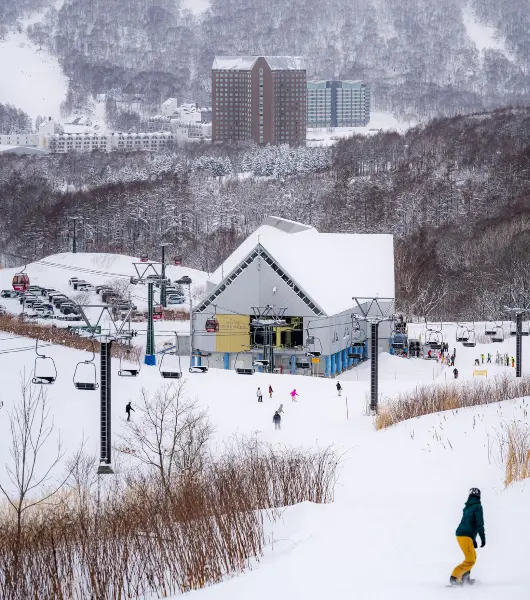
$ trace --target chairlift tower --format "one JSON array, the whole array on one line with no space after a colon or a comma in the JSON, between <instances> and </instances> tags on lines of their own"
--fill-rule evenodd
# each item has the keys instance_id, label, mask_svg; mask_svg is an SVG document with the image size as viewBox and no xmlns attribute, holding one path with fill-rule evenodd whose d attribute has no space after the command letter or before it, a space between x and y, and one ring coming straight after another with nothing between
<instances>
[{"instance_id":1,"label":"chairlift tower","mask_svg":"<svg viewBox=\"0 0 530 600\"><path fill-rule=\"evenodd\" d=\"M165 272L166 263L165 262L165 256L166 248L171 244L167 243L160 244L162 252L161 274L160 297L160 303L163 308L167 308L167 299L166 286L167 282Z\"/></svg>"},{"instance_id":2,"label":"chairlift tower","mask_svg":"<svg viewBox=\"0 0 530 600\"><path fill-rule=\"evenodd\" d=\"M153 320L154 308L154 285L157 280L161 286L161 305L162 303L162 295L165 294L165 267L164 263L165 257L165 246L162 246L163 256L163 263L147 262L132 263L135 269L138 277L131 277L131 284L147 283L148 289L148 312L147 331L146 350L144 363L149 366L156 366L156 359L154 339L154 324ZM156 268L162 266L161 272Z\"/></svg>"},{"instance_id":3,"label":"chairlift tower","mask_svg":"<svg viewBox=\"0 0 530 600\"><path fill-rule=\"evenodd\" d=\"M370 324L371 332L370 348L371 352L370 379L371 386L370 401L370 409L372 413L376 414L378 410L378 344L379 326L381 322L394 320L394 315L389 315L390 308L394 306L395 298L381 298L377 297L361 298L354 297L352 298L356 303L360 313L352 315L358 322L363 321ZM389 302L389 306L385 311L379 303L385 301ZM368 304L368 308L364 309L362 304Z\"/></svg>"},{"instance_id":4,"label":"chairlift tower","mask_svg":"<svg viewBox=\"0 0 530 600\"><path fill-rule=\"evenodd\" d=\"M530 311L530 301L524 299L520 306L509 307L505 306L505 312L515 316L516 324L516 377L522 377L522 346L523 330L522 326L523 322L523 315L527 315ZM513 297L514 304L516 304L515 299Z\"/></svg>"},{"instance_id":5,"label":"chairlift tower","mask_svg":"<svg viewBox=\"0 0 530 600\"><path fill-rule=\"evenodd\" d=\"M251 320L251 324L264 329L263 360L268 362L265 368L267 373L274 373L274 339L277 327L281 327L287 323L284 317L286 311L286 307L277 308L270 305L264 306L251 307L255 317Z\"/></svg>"},{"instance_id":6,"label":"chairlift tower","mask_svg":"<svg viewBox=\"0 0 530 600\"><path fill-rule=\"evenodd\" d=\"M100 463L98 469L98 474L113 474L111 463L112 457L111 453L112 447L111 406L111 375L112 343L117 340L130 339L134 333L133 331L124 332L125 323L130 319L132 308L130 308L119 328L114 320L109 305L77 305L80 312L88 328L92 333L92 340L96 337L95 333L100 325L103 315L107 313L115 331L110 330L100 337ZM100 308L100 313L95 323L90 322L85 311L86 308Z\"/></svg>"}]
</instances>

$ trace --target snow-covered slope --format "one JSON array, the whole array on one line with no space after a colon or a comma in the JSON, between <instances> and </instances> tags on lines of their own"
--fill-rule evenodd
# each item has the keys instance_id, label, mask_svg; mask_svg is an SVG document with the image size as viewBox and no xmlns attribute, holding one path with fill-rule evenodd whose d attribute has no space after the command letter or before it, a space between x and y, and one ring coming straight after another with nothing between
<instances>
[{"instance_id":1,"label":"snow-covered slope","mask_svg":"<svg viewBox=\"0 0 530 600\"><path fill-rule=\"evenodd\" d=\"M66 96L68 81L61 68L58 59L50 54L45 45L39 46L31 41L26 32L27 27L36 23L44 18L43 13L34 13L24 20L18 31L11 32L4 40L0 40L0 63L2 67L2 76L0 80L0 103L9 103L26 112L33 120L38 116L60 118L60 106Z\"/></svg>"},{"instance_id":2,"label":"snow-covered slope","mask_svg":"<svg viewBox=\"0 0 530 600\"><path fill-rule=\"evenodd\" d=\"M501 34L493 27L480 22L473 9L469 3L464 8L462 12L464 25L467 33L470 39L477 49L482 55L485 50L495 50L501 52L509 61L515 61L514 55L507 50L505 40Z\"/></svg>"},{"instance_id":3,"label":"snow-covered slope","mask_svg":"<svg viewBox=\"0 0 530 600\"><path fill-rule=\"evenodd\" d=\"M467 598L524 600L530 595L530 572L527 567L528 557L530 486L522 482L504 491L502 465L497 461L496 438L502 424L513 419L527 421L527 401L521 400L434 415L399 424L389 430L376 432L371 417L364 416L365 396L370 385L362 367L358 381L349 375L342 377L343 396L337 398L334 381L300 376L255 374L252 378L213 369L206 374L185 376L186 393L208 408L219 444L237 432L275 443L319 447L332 444L346 455L334 503L326 506L302 505L286 509L280 522L269 526L270 541L262 560L253 562L252 571L193 594L197 598L243 600L343 599L382 600L439 600L454 592ZM69 452L74 452L84 435L88 450L97 451L99 416L98 392L79 392L73 388L72 377L77 362L90 357L86 353L50 346L43 350L57 362L58 381L48 388L52 413ZM480 549L474 574L483 584L472 589L450 592L445 587L451 570L462 558L454 534L469 487L482 488L487 540L486 548ZM0 335L0 352L22 348L22 352L1 354L2 399L5 405L0 412L0 465L8 460L7 413L15 401L22 371L30 373L35 358L29 341ZM408 360L382 355L380 392L390 398L397 392L433 380L442 386L450 369L442 366L433 374L433 362L419 359ZM155 390L164 383L156 367L143 367L138 379L117 377L118 360L113 362L113 429L115 437L123 429L126 401L139 402L139 389ZM471 377L473 354L465 354L458 343L456 360L464 381ZM498 347L513 353L515 340L511 337L503 345L485 344L473 349L474 354L495 353ZM259 405L254 394L257 387L266 388L270 382L276 393ZM281 402L285 410L281 431L273 430L272 415ZM127 257L120 257L113 264L98 264L101 269L123 271ZM447 341L453 346L455 325L444 325ZM530 369L530 338L525 338L525 369ZM292 403L288 396L293 387L299 392L299 402ZM491 372L514 373L511 368L493 366ZM182 358L182 371L187 373L187 359ZM5 471L0 467L0 481L5 482Z\"/></svg>"}]
</instances>

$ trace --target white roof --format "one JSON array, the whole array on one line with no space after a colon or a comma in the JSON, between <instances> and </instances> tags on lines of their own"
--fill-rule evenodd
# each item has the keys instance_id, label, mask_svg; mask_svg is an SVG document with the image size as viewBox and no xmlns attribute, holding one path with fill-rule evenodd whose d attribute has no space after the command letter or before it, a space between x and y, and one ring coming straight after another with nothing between
<instances>
[{"instance_id":1,"label":"white roof","mask_svg":"<svg viewBox=\"0 0 530 600\"><path fill-rule=\"evenodd\" d=\"M217 285L250 254L259 243L283 269L312 299L328 315L338 314L353 307L353 297L365 298L375 296L382 298L395 298L393 235L319 233L314 227L275 217L268 217L261 226L246 239L210 277L209 281Z\"/></svg>"},{"instance_id":2,"label":"white roof","mask_svg":"<svg viewBox=\"0 0 530 600\"><path fill-rule=\"evenodd\" d=\"M177 101L177 98L168 98L167 100L163 102L162 106L168 106L172 104Z\"/></svg>"},{"instance_id":3,"label":"white roof","mask_svg":"<svg viewBox=\"0 0 530 600\"><path fill-rule=\"evenodd\" d=\"M251 70L259 56L216 56L213 63L212 70ZM272 70L304 70L305 66L303 58L298 56L263 56Z\"/></svg>"},{"instance_id":4,"label":"white roof","mask_svg":"<svg viewBox=\"0 0 530 600\"><path fill-rule=\"evenodd\" d=\"M393 239L393 235L379 234L354 234L320 233L312 229L288 236L260 239L262 245L276 262L282 267L319 306L328 315L334 315L352 308L354 304L353 297L364 298L370 297L395 298Z\"/></svg>"}]
</instances>

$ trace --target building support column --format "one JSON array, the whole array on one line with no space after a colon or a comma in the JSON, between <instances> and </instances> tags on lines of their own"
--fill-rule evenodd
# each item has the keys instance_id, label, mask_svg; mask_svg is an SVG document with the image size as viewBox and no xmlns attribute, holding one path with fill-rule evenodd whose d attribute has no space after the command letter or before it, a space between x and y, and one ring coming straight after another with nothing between
<instances>
[{"instance_id":1,"label":"building support column","mask_svg":"<svg viewBox=\"0 0 530 600\"><path fill-rule=\"evenodd\" d=\"M336 372L336 356L337 355L333 354L331 356L331 375L334 376Z\"/></svg>"},{"instance_id":2,"label":"building support column","mask_svg":"<svg viewBox=\"0 0 530 600\"><path fill-rule=\"evenodd\" d=\"M230 368L230 355L227 351L225 354L224 352L224 368L225 370L229 370Z\"/></svg>"},{"instance_id":3,"label":"building support column","mask_svg":"<svg viewBox=\"0 0 530 600\"><path fill-rule=\"evenodd\" d=\"M290 368L291 374L295 375L296 373L296 357L295 355L291 355L290 360Z\"/></svg>"},{"instance_id":4,"label":"building support column","mask_svg":"<svg viewBox=\"0 0 530 600\"><path fill-rule=\"evenodd\" d=\"M331 357L328 355L327 355L323 358L325 358L325 375L328 379L331 375Z\"/></svg>"}]
</instances>

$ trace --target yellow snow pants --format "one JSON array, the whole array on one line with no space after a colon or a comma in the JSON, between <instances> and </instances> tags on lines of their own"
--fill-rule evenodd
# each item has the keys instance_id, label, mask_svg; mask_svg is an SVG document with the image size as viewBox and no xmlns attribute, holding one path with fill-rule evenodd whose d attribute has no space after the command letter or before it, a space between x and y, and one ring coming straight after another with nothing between
<instances>
[{"instance_id":1,"label":"yellow snow pants","mask_svg":"<svg viewBox=\"0 0 530 600\"><path fill-rule=\"evenodd\" d=\"M452 576L460 580L464 574L472 569L476 562L476 554L472 538L465 536L457 536L457 540L460 547L465 556L464 561L453 570Z\"/></svg>"}]
</instances>

